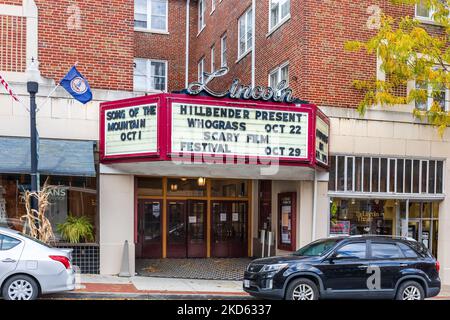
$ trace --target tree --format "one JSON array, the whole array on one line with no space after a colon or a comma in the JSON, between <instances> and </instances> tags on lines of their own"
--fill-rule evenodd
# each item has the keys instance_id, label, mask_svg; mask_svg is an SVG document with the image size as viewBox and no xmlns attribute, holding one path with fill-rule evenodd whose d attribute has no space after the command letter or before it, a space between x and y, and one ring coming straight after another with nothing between
<instances>
[{"instance_id":1,"label":"tree","mask_svg":"<svg viewBox=\"0 0 450 320\"><path fill-rule=\"evenodd\" d=\"M407 104L415 101L418 106L427 105L427 101L432 101L430 108L415 108L414 116L421 119L427 118L429 123L437 127L441 136L450 122L450 112L445 111L445 89L450 89L450 49L448 41L450 36L449 8L450 0L389 0L395 5L419 5L422 10L429 10L435 23L440 26L440 33L432 33L419 21L413 17L407 17L396 18L383 14L377 34L366 41L348 41L345 45L346 50L354 51L365 50L370 54L377 54L381 62L381 70L387 75L385 80L376 79L372 80L354 80L353 84L355 88L364 92L364 97L357 108L362 115L370 107L376 105L389 106L401 104ZM414 89L409 90L404 96L397 95L395 90L401 86L406 87L410 81L415 81L416 85Z\"/></svg>"}]
</instances>

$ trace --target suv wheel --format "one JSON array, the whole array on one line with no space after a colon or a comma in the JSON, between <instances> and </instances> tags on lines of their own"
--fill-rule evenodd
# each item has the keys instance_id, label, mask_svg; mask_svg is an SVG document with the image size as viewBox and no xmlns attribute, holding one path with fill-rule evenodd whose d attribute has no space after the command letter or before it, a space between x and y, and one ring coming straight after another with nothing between
<instances>
[{"instance_id":1,"label":"suv wheel","mask_svg":"<svg viewBox=\"0 0 450 320\"><path fill-rule=\"evenodd\" d=\"M308 279L304 278L300 278L292 281L289 285L287 289L286 296L286 300L317 300L319 296L318 288L314 282Z\"/></svg>"},{"instance_id":2,"label":"suv wheel","mask_svg":"<svg viewBox=\"0 0 450 320\"><path fill-rule=\"evenodd\" d=\"M414 281L407 281L403 283L399 287L396 298L398 300L423 300L425 297L424 290L420 284L418 282Z\"/></svg>"},{"instance_id":3,"label":"suv wheel","mask_svg":"<svg viewBox=\"0 0 450 320\"><path fill-rule=\"evenodd\" d=\"M5 282L3 288L2 293L4 300L35 300L38 296L39 291L38 286L35 280L28 276L24 275L18 275L12 277Z\"/></svg>"}]
</instances>

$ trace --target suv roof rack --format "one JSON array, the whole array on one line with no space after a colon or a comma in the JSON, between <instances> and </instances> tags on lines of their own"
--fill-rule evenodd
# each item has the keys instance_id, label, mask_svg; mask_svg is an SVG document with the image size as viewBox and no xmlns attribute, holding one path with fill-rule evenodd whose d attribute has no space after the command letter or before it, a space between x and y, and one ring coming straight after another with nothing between
<instances>
[{"instance_id":1,"label":"suv roof rack","mask_svg":"<svg viewBox=\"0 0 450 320\"><path fill-rule=\"evenodd\" d=\"M411 237L400 236L388 235L382 235L368 234L364 234L362 235L352 235L348 237L352 238L356 238L369 237L376 237L385 238L398 239L412 241L417 242L417 240Z\"/></svg>"}]
</instances>

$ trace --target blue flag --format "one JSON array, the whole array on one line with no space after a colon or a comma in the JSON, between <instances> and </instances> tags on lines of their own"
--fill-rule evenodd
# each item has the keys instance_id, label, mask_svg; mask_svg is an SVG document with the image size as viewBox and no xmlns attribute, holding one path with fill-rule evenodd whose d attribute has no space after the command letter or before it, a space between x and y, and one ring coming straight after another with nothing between
<instances>
[{"instance_id":1,"label":"blue flag","mask_svg":"<svg viewBox=\"0 0 450 320\"><path fill-rule=\"evenodd\" d=\"M76 68L74 65L67 74L61 81L60 84L67 92L73 96L73 98L84 104L92 100L92 92L89 85L87 80L83 76Z\"/></svg>"}]
</instances>

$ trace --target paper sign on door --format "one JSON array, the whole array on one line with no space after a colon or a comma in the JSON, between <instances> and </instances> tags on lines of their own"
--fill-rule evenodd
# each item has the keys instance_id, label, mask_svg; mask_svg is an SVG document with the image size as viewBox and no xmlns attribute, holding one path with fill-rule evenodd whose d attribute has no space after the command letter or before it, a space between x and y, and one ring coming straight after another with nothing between
<instances>
[{"instance_id":1,"label":"paper sign on door","mask_svg":"<svg viewBox=\"0 0 450 320\"><path fill-rule=\"evenodd\" d=\"M220 221L222 222L226 222L227 220L227 213L220 213Z\"/></svg>"},{"instance_id":2,"label":"paper sign on door","mask_svg":"<svg viewBox=\"0 0 450 320\"><path fill-rule=\"evenodd\" d=\"M195 216L189 216L189 223L193 224L191 223L197 223L197 217Z\"/></svg>"},{"instance_id":3,"label":"paper sign on door","mask_svg":"<svg viewBox=\"0 0 450 320\"><path fill-rule=\"evenodd\" d=\"M239 213L233 213L232 216L232 221L234 222L238 222L239 220Z\"/></svg>"}]
</instances>

